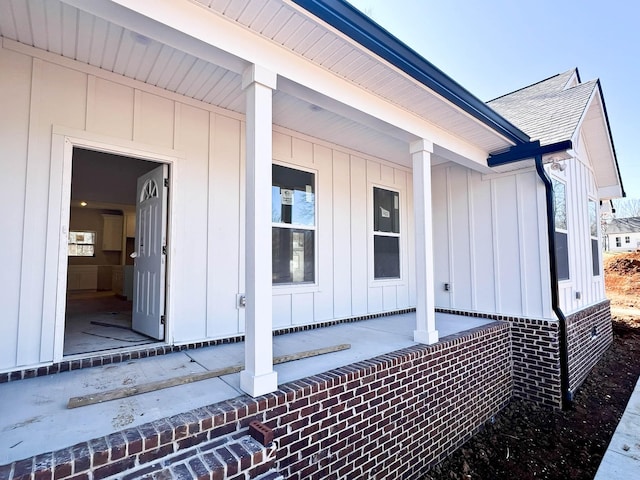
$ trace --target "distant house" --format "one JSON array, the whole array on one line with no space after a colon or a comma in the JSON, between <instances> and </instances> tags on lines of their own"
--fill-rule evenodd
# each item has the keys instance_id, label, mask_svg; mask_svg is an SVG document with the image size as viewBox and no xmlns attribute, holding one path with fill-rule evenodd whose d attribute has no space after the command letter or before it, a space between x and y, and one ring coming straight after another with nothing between
<instances>
[{"instance_id":1,"label":"distant house","mask_svg":"<svg viewBox=\"0 0 640 480\"><path fill-rule=\"evenodd\" d=\"M485 104L374 22L343 1L303 0L252 0L213 2L206 0L49 0L0 2L0 103L7 114L0 116L0 155L3 171L1 230L0 268L0 380L7 381L130 358L121 348L70 354L64 348L71 335L67 317L71 293L108 289L133 300L133 329L155 340L153 354L245 338L245 368L241 374L244 408L225 418L230 430L246 428L248 411L266 412L301 404L310 412L339 414L320 400L339 391L358 399L367 381L386 392L384 403L358 414L371 422L361 429L346 409L335 426L308 425L309 413L293 426L272 425L278 435L289 434L275 464L302 478L301 454L319 434L340 436L344 449L312 457L339 463L376 448L377 432L357 441L346 435L397 427L417 439L423 451L386 447L380 451L409 451L426 466L443 457L515 395L557 408L568 402L611 341L610 310L604 291L599 220L599 202L624 196L600 81L581 82L577 69L566 72ZM325 325L415 311L415 347L389 360L389 379L345 369L323 383L281 391L272 360L272 332L301 331ZM436 326L436 313L495 319L492 329L441 339ZM407 462L394 462L386 478L402 478ZM371 477L379 464L371 461L360 476ZM482 385L472 398L467 387L477 379ZM405 409L390 415L383 407Z\"/></svg>"},{"instance_id":2,"label":"distant house","mask_svg":"<svg viewBox=\"0 0 640 480\"><path fill-rule=\"evenodd\" d=\"M627 218L614 219L607 223L605 227L605 231L604 246L606 251L615 252L626 252L640 249L640 217L631 217Z\"/></svg>"}]
</instances>

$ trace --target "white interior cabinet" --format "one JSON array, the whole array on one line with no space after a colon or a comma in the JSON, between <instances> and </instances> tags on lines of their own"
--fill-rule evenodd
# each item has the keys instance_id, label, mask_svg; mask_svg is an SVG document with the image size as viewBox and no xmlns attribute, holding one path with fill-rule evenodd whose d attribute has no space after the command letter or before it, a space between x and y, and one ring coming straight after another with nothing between
<instances>
[{"instance_id":1,"label":"white interior cabinet","mask_svg":"<svg viewBox=\"0 0 640 480\"><path fill-rule=\"evenodd\" d=\"M117 215L103 214L103 229L102 250L109 251L122 251L123 235L123 216Z\"/></svg>"}]
</instances>

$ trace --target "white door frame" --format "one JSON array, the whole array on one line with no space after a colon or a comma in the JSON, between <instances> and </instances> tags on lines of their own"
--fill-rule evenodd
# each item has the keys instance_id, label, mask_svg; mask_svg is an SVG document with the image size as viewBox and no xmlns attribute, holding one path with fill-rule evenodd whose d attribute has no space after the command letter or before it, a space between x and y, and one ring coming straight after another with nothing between
<instances>
[{"instance_id":1,"label":"white door frame","mask_svg":"<svg viewBox=\"0 0 640 480\"><path fill-rule=\"evenodd\" d=\"M180 152L172 149L125 140L54 125L52 131L52 141L49 201L49 213L55 213L55 205L59 205L57 218L50 218L47 230L47 242L57 243L57 264L54 268L53 262L47 262L51 267L45 274L45 283L55 282L55 318L53 328L54 341L53 362L63 361L66 302L69 221L73 148L76 147L161 163L168 164L170 169L167 220L167 239L168 251L166 271L166 306L165 343L172 343L172 310L171 294L173 253L177 251L175 239L176 220L173 213L177 210L173 207L176 198L174 187L177 183L179 161L185 157Z\"/></svg>"}]
</instances>

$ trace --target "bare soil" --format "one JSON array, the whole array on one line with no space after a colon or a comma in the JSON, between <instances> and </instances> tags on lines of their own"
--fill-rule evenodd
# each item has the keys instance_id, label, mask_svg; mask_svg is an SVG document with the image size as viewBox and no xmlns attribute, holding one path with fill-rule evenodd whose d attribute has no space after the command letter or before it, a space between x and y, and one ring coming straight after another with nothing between
<instances>
[{"instance_id":1,"label":"bare soil","mask_svg":"<svg viewBox=\"0 0 640 480\"><path fill-rule=\"evenodd\" d=\"M593 479L598 467L640 374L640 252L605 256L605 279L607 294L611 301L614 339L612 345L594 368L577 393L573 404L567 411L556 411L519 400L514 400L465 445L426 475L423 480L517 479L521 480L534 479Z\"/></svg>"}]
</instances>

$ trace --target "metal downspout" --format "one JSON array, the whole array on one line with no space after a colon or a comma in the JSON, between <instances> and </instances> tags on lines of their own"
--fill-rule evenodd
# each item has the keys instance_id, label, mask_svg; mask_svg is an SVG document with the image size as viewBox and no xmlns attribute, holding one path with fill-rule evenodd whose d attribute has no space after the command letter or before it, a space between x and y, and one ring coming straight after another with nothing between
<instances>
[{"instance_id":1,"label":"metal downspout","mask_svg":"<svg viewBox=\"0 0 640 480\"><path fill-rule=\"evenodd\" d=\"M559 300L557 265L555 253L556 249L555 242L555 222L554 207L553 188L551 180L544 169L542 159L542 155L535 155L535 160L536 170L545 187L548 239L552 308L559 321L559 337L562 409L567 409L573 401L569 386L568 353L566 327L566 318L560 307Z\"/></svg>"}]
</instances>

